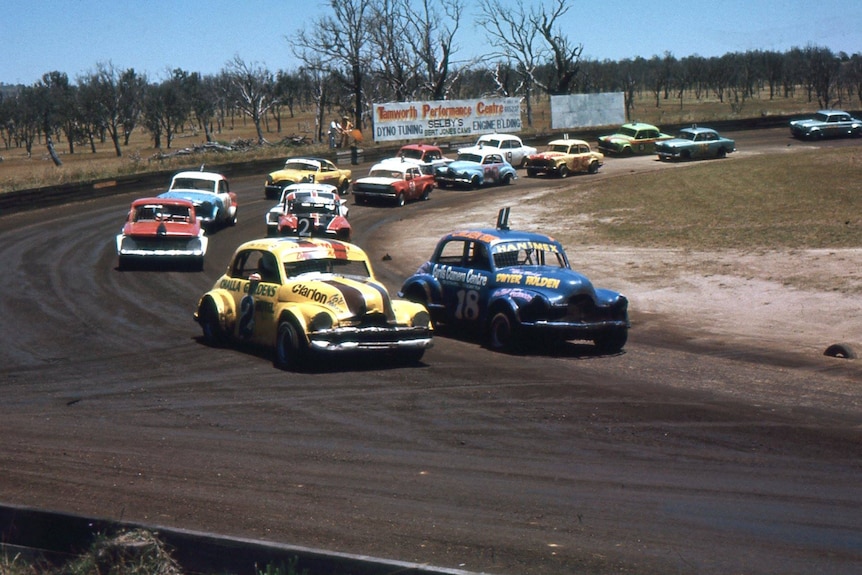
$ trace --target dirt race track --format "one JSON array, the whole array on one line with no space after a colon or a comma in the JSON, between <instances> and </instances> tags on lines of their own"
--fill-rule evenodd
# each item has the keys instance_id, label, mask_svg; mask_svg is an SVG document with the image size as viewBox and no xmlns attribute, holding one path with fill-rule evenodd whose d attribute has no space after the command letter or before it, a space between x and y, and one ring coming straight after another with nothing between
<instances>
[{"instance_id":1,"label":"dirt race track","mask_svg":"<svg viewBox=\"0 0 862 575\"><path fill-rule=\"evenodd\" d=\"M475 341L441 333L419 367L350 363L300 375L276 371L266 351L206 348L191 317L198 298L221 272L237 243L264 234L263 215L272 202L263 199L263 174L231 182L240 199L239 225L213 234L205 271L117 271L114 240L131 199L159 190L132 190L112 198L0 217L0 335L0 378L4 400L0 409L0 502L266 540L494 574L862 574L862 369L857 361L829 358L798 343L793 329L759 339L698 319L697 313L647 297L656 287L602 265L600 249L589 251L596 265L586 270L597 285L625 291L632 299L632 330L624 354L596 357L590 345L574 344L524 357L492 353ZM521 178L508 188L471 192L435 190L430 200L398 208L350 206L356 242L368 251L392 292L429 254L439 234L468 220L492 226L498 204L518 205L531 193L642 169L666 169L663 163L642 159L609 159L598 176L577 176L562 182ZM787 147L786 131L734 133L740 153ZM742 326L750 316L743 307L733 320L706 305L704 317ZM820 310L825 332L839 320ZM819 145L860 145L858 140Z\"/></svg>"}]
</instances>

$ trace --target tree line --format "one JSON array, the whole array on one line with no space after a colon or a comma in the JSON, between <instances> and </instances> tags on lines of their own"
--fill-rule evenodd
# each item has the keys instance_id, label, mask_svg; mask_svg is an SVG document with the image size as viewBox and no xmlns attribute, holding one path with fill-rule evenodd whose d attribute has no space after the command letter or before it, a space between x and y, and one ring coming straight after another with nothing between
<instances>
[{"instance_id":1,"label":"tree line","mask_svg":"<svg viewBox=\"0 0 862 575\"><path fill-rule=\"evenodd\" d=\"M715 57L659 55L617 61L582 59L583 46L567 36L559 22L571 7L571 0L535 0L511 6L499 0L479 0L477 23L485 31L488 53L469 59L458 58L458 41L468 17L464 0L329 0L327 8L309 27L284 40L300 64L293 69L272 71L262 64L246 61L237 55L215 76L175 68L165 80L153 81L133 69L103 63L72 81L65 72L50 71L32 85L0 85L0 136L5 149L24 148L30 155L34 145L44 143L57 164L61 163L53 144L61 141L71 155L82 146L95 153L97 143L110 141L119 158L136 128L148 133L155 148L170 148L176 135L187 130L201 131L209 143L239 116L248 117L255 126L258 144L266 144L265 133L282 133L282 122L300 110L315 110L315 140L323 141L327 114L350 116L356 126L367 126L372 102L467 99L494 96L523 98L527 125L532 125L532 104L541 96L581 93L624 92L627 118L636 100L648 94L658 108L664 101L715 98L737 113L747 101L767 90L770 99L796 97L798 89L819 107L849 107L862 101L862 54L834 53L826 47L808 46L782 52L753 50Z\"/></svg>"}]
</instances>

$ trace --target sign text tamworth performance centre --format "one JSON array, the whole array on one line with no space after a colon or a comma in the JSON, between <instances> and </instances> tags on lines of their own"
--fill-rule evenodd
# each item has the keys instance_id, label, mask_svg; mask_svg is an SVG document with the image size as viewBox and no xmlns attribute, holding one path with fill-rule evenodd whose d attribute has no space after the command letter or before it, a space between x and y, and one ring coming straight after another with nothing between
<instances>
[{"instance_id":1,"label":"sign text tamworth performance centre","mask_svg":"<svg viewBox=\"0 0 862 575\"><path fill-rule=\"evenodd\" d=\"M519 132L522 127L520 107L520 98L488 98L490 99L384 103L373 105L373 119L374 141L409 140L424 139L431 140L442 137L460 136L499 132Z\"/></svg>"}]
</instances>

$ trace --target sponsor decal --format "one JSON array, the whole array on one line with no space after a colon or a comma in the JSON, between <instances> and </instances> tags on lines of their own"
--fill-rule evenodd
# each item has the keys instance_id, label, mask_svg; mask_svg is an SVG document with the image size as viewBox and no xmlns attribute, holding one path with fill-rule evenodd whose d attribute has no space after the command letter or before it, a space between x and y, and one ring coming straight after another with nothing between
<instances>
[{"instance_id":1,"label":"sponsor decal","mask_svg":"<svg viewBox=\"0 0 862 575\"><path fill-rule=\"evenodd\" d=\"M472 268L465 271L456 269L448 265L442 265L436 264L432 270L432 276L441 281L461 285L476 286L481 287L487 285L488 280L488 276L474 270Z\"/></svg>"}]
</instances>

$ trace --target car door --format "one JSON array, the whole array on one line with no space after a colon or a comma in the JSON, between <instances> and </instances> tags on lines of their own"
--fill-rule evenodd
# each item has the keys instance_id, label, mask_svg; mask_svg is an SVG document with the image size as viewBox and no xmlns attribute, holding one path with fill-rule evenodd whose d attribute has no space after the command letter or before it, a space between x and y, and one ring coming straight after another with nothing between
<instances>
[{"instance_id":1,"label":"car door","mask_svg":"<svg viewBox=\"0 0 862 575\"><path fill-rule=\"evenodd\" d=\"M432 272L441 288L441 293L447 322L478 327L486 311L484 307L487 301L487 293L492 280L490 259L486 246L481 242L453 239L442 246Z\"/></svg>"},{"instance_id":2,"label":"car door","mask_svg":"<svg viewBox=\"0 0 862 575\"><path fill-rule=\"evenodd\" d=\"M501 180L500 172L503 161L501 154L488 154L483 160L484 184L494 183L495 184Z\"/></svg>"},{"instance_id":3,"label":"car door","mask_svg":"<svg viewBox=\"0 0 862 575\"><path fill-rule=\"evenodd\" d=\"M243 341L259 344L272 344L275 336L275 312L278 288L282 283L280 265L273 254L263 250L249 249L238 253L229 271L232 279L230 290L234 300L237 317L234 328L234 336Z\"/></svg>"}]
</instances>

